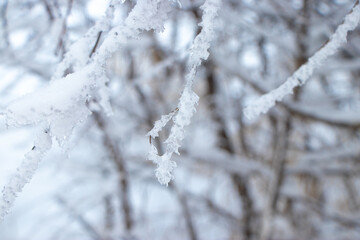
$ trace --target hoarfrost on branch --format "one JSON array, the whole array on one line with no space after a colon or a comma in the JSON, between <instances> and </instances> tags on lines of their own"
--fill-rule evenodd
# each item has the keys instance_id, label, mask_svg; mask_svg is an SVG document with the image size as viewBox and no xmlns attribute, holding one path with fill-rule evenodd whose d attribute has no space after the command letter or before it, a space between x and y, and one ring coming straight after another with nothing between
<instances>
[{"instance_id":1,"label":"hoarfrost on branch","mask_svg":"<svg viewBox=\"0 0 360 240\"><path fill-rule=\"evenodd\" d=\"M176 111L161 117L161 119L156 122L154 128L147 135L153 138L158 137L158 133L172 117L173 121L173 125L171 129L169 137L165 140L166 147L164 155L159 155L157 148L152 144L148 157L148 159L156 163L158 167L155 171L156 176L161 184L166 185L173 179L172 171L176 167L176 163L170 159L174 153L179 154L178 150L184 137L184 128L191 123L190 121L195 111L199 98L197 94L192 89L193 84L197 69L201 64L202 60L206 60L209 55L209 51L210 43L214 36L214 21L221 4L221 0L206 0L202 7L203 11L202 21L200 25L202 29L198 36L194 40L190 52L190 57L188 61L188 67L189 71L185 77L186 83L185 87L181 95Z\"/></svg>"},{"instance_id":2,"label":"hoarfrost on branch","mask_svg":"<svg viewBox=\"0 0 360 240\"><path fill-rule=\"evenodd\" d=\"M315 70L316 69L322 66L327 59L338 51L340 47L347 43L347 35L349 31L353 31L358 25L360 20L360 6L358 0L357 2L350 12L345 18L343 23L339 25L334 34L330 38L328 42L322 47L303 65L279 87L272 91L262 96L258 99L246 106L244 110L244 113L247 118L252 119L261 114L266 112L275 105L277 101L281 101L286 95L293 93L294 88L303 85L312 75Z\"/></svg>"},{"instance_id":3,"label":"hoarfrost on branch","mask_svg":"<svg viewBox=\"0 0 360 240\"><path fill-rule=\"evenodd\" d=\"M57 68L48 86L14 101L8 106L5 114L7 125L13 127L28 125L41 125L42 127L35 141L33 149L27 153L22 163L2 190L0 202L0 220L1 222L13 204L18 194L31 179L45 154L52 147L51 138L54 137L62 147L70 137L73 130L80 122L85 120L91 113L87 106L87 102L96 97L101 95L100 104L106 113L111 114L111 110L107 95L106 84L108 80L105 74L105 63L128 39L138 38L141 32L151 30L162 31L164 27L164 22L172 8L171 2L167 0L142 0L138 1L123 24L111 28L115 8L119 3L115 0L110 2L105 14L82 38L75 42ZM100 47L92 57L91 50L100 32L108 31L107 35ZM64 76L69 67L73 67L74 72Z\"/></svg>"}]
</instances>

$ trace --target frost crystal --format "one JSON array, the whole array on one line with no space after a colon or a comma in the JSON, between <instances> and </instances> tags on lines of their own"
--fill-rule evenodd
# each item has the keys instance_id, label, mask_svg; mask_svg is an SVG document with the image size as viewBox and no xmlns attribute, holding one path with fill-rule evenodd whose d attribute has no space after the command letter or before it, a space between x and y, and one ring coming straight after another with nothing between
<instances>
[{"instance_id":1,"label":"frost crystal","mask_svg":"<svg viewBox=\"0 0 360 240\"><path fill-rule=\"evenodd\" d=\"M318 51L309 59L307 63L303 65L278 88L262 96L258 99L249 105L245 107L244 113L247 118L252 119L262 113L266 113L270 108L274 106L277 101L281 101L287 94L292 94L295 87L303 85L310 78L314 71L316 69L323 65L326 59L338 51L339 48L347 42L346 38L349 31L353 31L359 23L360 19L360 7L358 3L352 10L345 18L343 23L336 29L335 33L331 36L329 41Z\"/></svg>"},{"instance_id":2,"label":"frost crystal","mask_svg":"<svg viewBox=\"0 0 360 240\"><path fill-rule=\"evenodd\" d=\"M165 142L166 146L166 152L160 156L156 147L152 145L148 157L148 159L154 162L158 166L155 172L156 176L161 184L166 185L173 179L172 171L176 167L176 163L170 159L174 153L179 154L178 150L184 137L184 128L190 124L192 116L196 110L196 106L198 102L199 98L192 89L193 84L197 68L201 65L202 60L206 60L208 58L209 54L208 50L214 34L214 21L221 4L221 0L206 0L202 8L204 13L200 25L202 29L199 35L194 40L190 52L190 57L188 63L189 72L186 76L186 85L179 100L179 102L175 113L173 112L168 115L162 116L160 120L156 121L154 128L147 134L154 138L158 136L158 133L172 117L173 123L169 136Z\"/></svg>"}]
</instances>

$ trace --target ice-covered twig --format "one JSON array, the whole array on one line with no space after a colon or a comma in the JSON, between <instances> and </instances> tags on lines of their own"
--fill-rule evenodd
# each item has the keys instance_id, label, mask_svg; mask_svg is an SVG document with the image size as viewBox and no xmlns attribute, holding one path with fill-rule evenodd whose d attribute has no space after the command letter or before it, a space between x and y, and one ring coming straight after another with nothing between
<instances>
[{"instance_id":1,"label":"ice-covered twig","mask_svg":"<svg viewBox=\"0 0 360 240\"><path fill-rule=\"evenodd\" d=\"M278 88L262 96L244 108L244 114L249 120L254 118L262 113L266 113L269 109L275 105L277 101L281 101L287 94L292 94L295 87L303 85L312 75L315 69L316 69L323 65L326 59L337 52L339 48L347 42L347 35L349 31L353 31L358 25L360 20L360 7L358 0L349 14L345 18L343 23L339 25L334 34L330 38L328 42L322 47L303 65Z\"/></svg>"},{"instance_id":2,"label":"ice-covered twig","mask_svg":"<svg viewBox=\"0 0 360 240\"><path fill-rule=\"evenodd\" d=\"M158 137L158 133L166 124L173 117L173 124L169 136L165 142L166 146L166 151L163 155L159 155L156 147L152 144L148 157L148 159L159 165L155 172L156 176L161 184L166 185L173 179L172 171L176 166L175 162L171 160L173 153L179 154L178 150L184 137L184 128L189 125L196 108L199 98L192 88L196 72L202 61L207 59L209 55L208 50L214 34L214 21L221 4L221 0L206 0L202 7L201 7L204 11L201 24L202 29L199 35L195 38L190 51L190 57L188 63L188 67L189 71L185 78L186 82L185 88L182 93L178 103L176 115L172 114L160 117L162 118L156 122L154 128L147 134L153 138Z\"/></svg>"}]
</instances>

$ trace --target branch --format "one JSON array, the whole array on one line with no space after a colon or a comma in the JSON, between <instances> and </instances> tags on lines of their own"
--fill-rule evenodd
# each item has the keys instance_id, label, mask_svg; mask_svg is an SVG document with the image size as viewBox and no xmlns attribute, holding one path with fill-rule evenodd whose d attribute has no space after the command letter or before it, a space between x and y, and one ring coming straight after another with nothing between
<instances>
[{"instance_id":1,"label":"branch","mask_svg":"<svg viewBox=\"0 0 360 240\"><path fill-rule=\"evenodd\" d=\"M120 179L119 183L121 195L121 207L123 211L123 217L124 227L128 233L131 231L134 224L131 208L129 192L129 180L128 173L125 162L124 158L122 157L118 147L112 138L105 121L101 115L95 111L93 113L94 119L98 127L103 133L103 143L108 152L109 156L115 165Z\"/></svg>"},{"instance_id":2,"label":"branch","mask_svg":"<svg viewBox=\"0 0 360 240\"><path fill-rule=\"evenodd\" d=\"M262 113L266 113L269 109L275 105L277 101L281 101L286 95L293 93L295 87L302 86L312 75L315 69L316 69L323 65L326 59L337 52L339 48L347 42L346 38L349 31L353 31L357 26L360 20L360 9L359 2L358 0L350 12L345 18L343 23L339 26L326 44L322 47L304 64L278 88L264 95L249 105L244 109L244 113L247 118L252 119L261 114Z\"/></svg>"},{"instance_id":3,"label":"branch","mask_svg":"<svg viewBox=\"0 0 360 240\"><path fill-rule=\"evenodd\" d=\"M58 196L57 195L56 199L59 204L64 207L65 210L84 228L94 240L102 240L103 238L101 236L93 226L80 214L74 209L62 198Z\"/></svg>"},{"instance_id":4,"label":"branch","mask_svg":"<svg viewBox=\"0 0 360 240\"><path fill-rule=\"evenodd\" d=\"M201 32L197 35L192 44L190 51L190 55L188 63L188 67L189 71L185 77L186 83L185 87L182 93L176 110L176 114L172 115L170 114L155 122L155 127L146 135L155 139L158 135L158 133L166 124L172 118L174 123L171 129L169 136L165 142L166 146L166 152L162 155L159 154L157 148L153 145L151 145L151 149L148 155L148 159L156 163L158 167L155 171L157 177L160 183L167 186L169 182L173 179L172 171L176 167L176 163L170 159L174 153L180 155L179 150L182 141L185 135L184 128L190 124L192 116L196 110L196 106L200 97L192 90L193 84L198 67L201 65L202 61L207 59L209 55L210 42L214 37L214 20L221 5L221 0L206 0L202 7L204 13L202 17L202 22L198 25L202 26Z\"/></svg>"},{"instance_id":5,"label":"branch","mask_svg":"<svg viewBox=\"0 0 360 240\"><path fill-rule=\"evenodd\" d=\"M360 128L360 120L358 112L350 112L345 114L342 112L334 108L323 109L319 110L320 108L313 105L306 105L301 103L297 103L293 101L284 101L279 103L279 106L283 107L287 111L294 116L304 119L321 122L329 125L347 128L351 128L355 129ZM254 90L260 94L266 94L266 88L259 83L252 79L252 77L248 76L239 69L237 69L228 62L224 63L220 61L215 61L216 65L226 70L226 72L237 77L246 84L247 84Z\"/></svg>"}]
</instances>

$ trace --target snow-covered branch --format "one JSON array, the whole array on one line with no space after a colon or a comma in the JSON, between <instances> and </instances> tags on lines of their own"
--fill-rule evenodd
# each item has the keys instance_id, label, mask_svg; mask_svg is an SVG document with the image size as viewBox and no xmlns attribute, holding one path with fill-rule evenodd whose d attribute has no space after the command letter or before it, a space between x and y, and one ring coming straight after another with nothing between
<instances>
[{"instance_id":1,"label":"snow-covered branch","mask_svg":"<svg viewBox=\"0 0 360 240\"><path fill-rule=\"evenodd\" d=\"M2 193L0 200L0 223L9 211L13 204L19 192L21 192L26 184L30 181L37 169L39 164L47 151L51 148L52 144L51 136L48 134L47 130L42 130L38 135L34 143L33 147L25 156L25 158L21 164L18 168L16 173L12 175L7 185L3 188Z\"/></svg>"},{"instance_id":2,"label":"snow-covered branch","mask_svg":"<svg viewBox=\"0 0 360 240\"><path fill-rule=\"evenodd\" d=\"M182 93L176 110L168 115L160 117L162 118L156 122L154 128L147 135L153 138L158 137L158 133L172 117L174 124L171 129L170 134L166 141L165 140L166 148L164 155L159 155L158 151L154 145L152 144L148 159L159 165L155 172L158 179L161 184L166 185L173 179L172 170L176 167L176 163L170 159L174 153L179 154L178 150L184 137L184 128L190 124L192 116L196 110L196 106L200 97L192 90L192 88L197 69L201 64L202 60L206 60L209 55L208 51L214 34L214 21L221 4L221 0L206 0L202 8L204 12L200 25L202 29L195 39L190 50L190 57L188 63L188 67L189 71L185 78L186 82L185 88Z\"/></svg>"},{"instance_id":3,"label":"snow-covered branch","mask_svg":"<svg viewBox=\"0 0 360 240\"><path fill-rule=\"evenodd\" d=\"M97 38L99 32L106 31L110 29L116 1L111 1L104 17L97 22L86 34L71 47L64 59L59 65L49 85L33 93L28 94L13 102L8 106L5 114L8 126L16 127L26 125L38 125L45 126L47 142L42 137L35 140L35 148L28 153L22 163L3 190L0 203L0 220L7 214L17 195L30 180L35 172L39 163L45 154L51 147L51 138L54 137L62 147L70 137L73 130L78 124L86 119L91 113L86 104L90 99L100 97L99 103L107 114L111 112L106 89L107 78L105 74L105 62L126 43L128 39L137 38L141 32L150 30L161 31L164 27L164 22L167 18L168 13L172 10L172 3L167 0L139 0L123 24L113 27L108 33L105 39L94 55L90 58L90 54ZM70 66L75 72L62 77ZM39 136L44 136L42 128Z\"/></svg>"},{"instance_id":4,"label":"snow-covered branch","mask_svg":"<svg viewBox=\"0 0 360 240\"><path fill-rule=\"evenodd\" d=\"M303 65L278 88L262 96L244 108L244 113L247 118L252 119L262 113L266 113L269 109L275 105L277 101L281 101L286 95L293 93L294 88L303 85L312 75L315 70L323 65L327 58L336 53L342 45L343 46L347 41L347 35L349 31L353 31L358 25L360 20L360 6L358 0L349 14L345 18L343 23L339 25L334 34L330 38L328 42L322 47Z\"/></svg>"}]
</instances>

